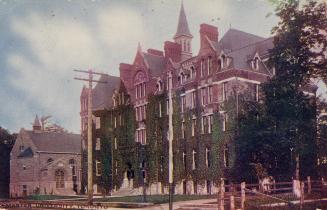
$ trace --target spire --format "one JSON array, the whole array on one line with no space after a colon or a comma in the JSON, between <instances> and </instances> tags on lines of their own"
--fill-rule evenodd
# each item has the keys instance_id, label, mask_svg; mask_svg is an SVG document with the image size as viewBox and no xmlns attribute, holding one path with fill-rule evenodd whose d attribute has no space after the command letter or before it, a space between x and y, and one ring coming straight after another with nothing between
<instances>
[{"instance_id":1,"label":"spire","mask_svg":"<svg viewBox=\"0 0 327 210\"><path fill-rule=\"evenodd\" d=\"M34 131L37 130L41 130L41 125L39 120L38 115L36 115L33 125L33 129Z\"/></svg>"},{"instance_id":2,"label":"spire","mask_svg":"<svg viewBox=\"0 0 327 210\"><path fill-rule=\"evenodd\" d=\"M137 50L138 52L142 52L142 50L140 42L138 42Z\"/></svg>"},{"instance_id":3,"label":"spire","mask_svg":"<svg viewBox=\"0 0 327 210\"><path fill-rule=\"evenodd\" d=\"M184 9L183 2L182 0L181 4L181 8L180 11L178 24L177 29L177 31L174 37L174 39L178 37L183 35L191 37L193 37L190 32L189 29L187 20Z\"/></svg>"}]
</instances>

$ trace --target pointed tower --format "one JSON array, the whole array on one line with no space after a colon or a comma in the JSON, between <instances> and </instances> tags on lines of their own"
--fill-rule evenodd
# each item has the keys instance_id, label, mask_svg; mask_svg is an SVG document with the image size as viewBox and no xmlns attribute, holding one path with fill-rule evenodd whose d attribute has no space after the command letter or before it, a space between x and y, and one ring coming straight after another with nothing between
<instances>
[{"instance_id":1,"label":"pointed tower","mask_svg":"<svg viewBox=\"0 0 327 210\"><path fill-rule=\"evenodd\" d=\"M174 37L175 42L180 44L182 48L182 56L181 54L182 61L192 57L192 53L191 42L193 37L189 29L187 20L184 9L183 2L182 0L181 6L178 23L177 30L177 31Z\"/></svg>"},{"instance_id":2,"label":"pointed tower","mask_svg":"<svg viewBox=\"0 0 327 210\"><path fill-rule=\"evenodd\" d=\"M41 129L41 125L39 120L38 115L36 115L33 125L33 131L40 131Z\"/></svg>"}]
</instances>

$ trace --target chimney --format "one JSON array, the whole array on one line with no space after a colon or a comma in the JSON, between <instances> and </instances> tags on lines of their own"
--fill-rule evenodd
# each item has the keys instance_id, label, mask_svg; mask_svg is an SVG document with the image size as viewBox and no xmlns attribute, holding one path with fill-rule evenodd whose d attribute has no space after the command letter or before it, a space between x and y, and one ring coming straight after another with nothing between
<instances>
[{"instance_id":1,"label":"chimney","mask_svg":"<svg viewBox=\"0 0 327 210\"><path fill-rule=\"evenodd\" d=\"M167 58L171 58L174 62L178 62L181 61L181 53L182 49L180 44L173 42L169 41L165 41L167 42L164 42L164 47L165 57Z\"/></svg>"},{"instance_id":2,"label":"chimney","mask_svg":"<svg viewBox=\"0 0 327 210\"><path fill-rule=\"evenodd\" d=\"M146 51L150 54L159 56L163 56L163 51L158 50L154 49L149 49Z\"/></svg>"},{"instance_id":3,"label":"chimney","mask_svg":"<svg viewBox=\"0 0 327 210\"><path fill-rule=\"evenodd\" d=\"M218 28L214 26L206 24L205 25L204 23L200 25L200 34L201 46L203 45L205 38L206 40L205 36L207 36L209 40L216 42L218 42Z\"/></svg>"}]
</instances>

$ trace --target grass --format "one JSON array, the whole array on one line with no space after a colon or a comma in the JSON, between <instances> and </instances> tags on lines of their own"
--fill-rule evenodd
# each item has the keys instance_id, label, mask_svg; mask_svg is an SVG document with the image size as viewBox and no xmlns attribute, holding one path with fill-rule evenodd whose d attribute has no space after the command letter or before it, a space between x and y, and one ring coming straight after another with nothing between
<instances>
[{"instance_id":1,"label":"grass","mask_svg":"<svg viewBox=\"0 0 327 210\"><path fill-rule=\"evenodd\" d=\"M82 197L72 196L68 196L52 195L40 195L34 194L36 195L31 195L26 197L26 198L23 199L28 200L38 200L36 201L50 200L65 199L69 199L80 198Z\"/></svg>"},{"instance_id":2,"label":"grass","mask_svg":"<svg viewBox=\"0 0 327 210\"><path fill-rule=\"evenodd\" d=\"M114 197L94 198L94 202L115 202L134 203L143 203L144 199L143 195L136 195L134 196ZM24 199L28 200L32 200L41 201L48 200L67 199L81 198L83 197L73 196L69 196L49 195L31 195L27 197ZM181 201L193 200L204 199L216 198L216 195L174 195L173 200L174 198L174 202ZM146 203L160 204L169 202L169 196L167 195L146 195Z\"/></svg>"},{"instance_id":3,"label":"grass","mask_svg":"<svg viewBox=\"0 0 327 210\"><path fill-rule=\"evenodd\" d=\"M142 203L144 202L143 197L143 195L139 195L135 196L116 197L98 198L94 199L95 202L125 202L138 203ZM174 195L173 200L175 201L173 202L182 201L192 200L207 199L216 198L216 195ZM169 202L169 196L167 195L147 195L146 198L146 202L149 203L160 204Z\"/></svg>"}]
</instances>

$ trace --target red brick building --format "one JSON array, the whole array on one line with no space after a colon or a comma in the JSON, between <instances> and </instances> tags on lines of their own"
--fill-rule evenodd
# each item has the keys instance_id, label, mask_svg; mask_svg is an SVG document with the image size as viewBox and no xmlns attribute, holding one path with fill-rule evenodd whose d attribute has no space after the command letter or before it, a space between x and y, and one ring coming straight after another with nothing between
<instances>
[{"instance_id":1,"label":"red brick building","mask_svg":"<svg viewBox=\"0 0 327 210\"><path fill-rule=\"evenodd\" d=\"M192 40L193 36L189 29L185 12L182 4L180 11L176 33L173 37L173 41L164 41L163 50L149 49L144 52L139 44L133 63L127 64L122 62L119 67L120 73L120 78L109 76L101 79L108 81L107 85L99 84L93 90L94 119L96 131L94 137L95 153L95 190L100 192L103 187L103 177L107 176L111 190L131 187L131 183L125 181L133 179L134 187L146 182L151 182L148 193L159 193L166 192L168 148L166 147L168 122L167 117L168 100L167 95L168 85L168 73L172 72L173 77L174 113L176 123L174 127L174 162L180 162L183 167L175 178L175 193L186 194L196 193L203 194L215 191L213 175L201 177L201 173L208 174L214 174L212 145L219 140L214 138L214 117L215 113L221 121L220 131L224 144L218 150L222 177L229 178L224 175L233 164L232 151L233 136L228 124L233 120L233 113L238 111L238 103L239 97L245 97L249 100L260 100L260 85L270 77L274 75L274 70L267 67L268 52L273 46L273 38L265 38L234 29L230 29L220 38L218 27L207 24L201 24L199 29L200 43L200 48L198 53L192 52ZM83 150L86 151L87 101L87 89L83 88L81 95L81 117L83 145ZM109 173L103 174L103 164L101 160L101 154L103 142L109 142L108 158L110 156ZM121 132L130 129L127 124L133 118L134 134L122 136ZM148 153L155 153L158 157L153 164L149 162ZM123 107L131 107L134 117L121 111ZM233 104L233 110L228 110L226 104L229 99ZM132 159L137 159L137 164Z\"/></svg>"}]
</instances>

